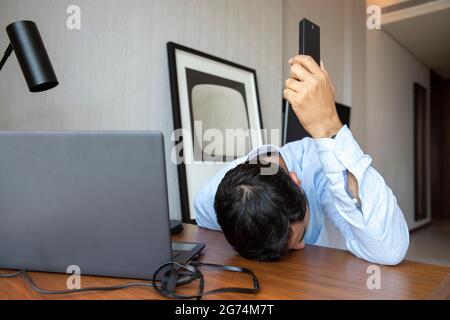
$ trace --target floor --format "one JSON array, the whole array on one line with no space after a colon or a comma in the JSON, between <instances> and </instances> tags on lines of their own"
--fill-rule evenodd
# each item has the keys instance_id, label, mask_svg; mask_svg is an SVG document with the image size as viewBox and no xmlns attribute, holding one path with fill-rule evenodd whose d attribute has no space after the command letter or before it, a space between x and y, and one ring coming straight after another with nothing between
<instances>
[{"instance_id":1,"label":"floor","mask_svg":"<svg viewBox=\"0 0 450 320\"><path fill-rule=\"evenodd\" d=\"M441 265L450 266L450 220L434 220L430 225L411 233L410 238L410 244L406 259L409 260Z\"/></svg>"}]
</instances>

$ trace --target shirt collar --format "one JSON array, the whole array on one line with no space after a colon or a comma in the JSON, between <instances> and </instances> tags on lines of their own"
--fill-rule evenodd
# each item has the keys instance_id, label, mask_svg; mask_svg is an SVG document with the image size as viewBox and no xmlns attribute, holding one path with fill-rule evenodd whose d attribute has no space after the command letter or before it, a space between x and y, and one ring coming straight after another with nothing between
<instances>
[{"instance_id":1,"label":"shirt collar","mask_svg":"<svg viewBox=\"0 0 450 320\"><path fill-rule=\"evenodd\" d=\"M248 161L262 155L266 155L267 153L272 152L280 153L280 148L279 148L274 145L264 145L259 147L258 147L249 152L246 159Z\"/></svg>"}]
</instances>

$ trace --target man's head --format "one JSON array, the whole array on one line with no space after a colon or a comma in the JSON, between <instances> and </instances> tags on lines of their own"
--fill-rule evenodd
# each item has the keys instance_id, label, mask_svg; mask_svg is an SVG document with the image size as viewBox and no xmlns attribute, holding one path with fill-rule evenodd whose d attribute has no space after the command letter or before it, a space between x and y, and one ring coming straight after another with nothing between
<instances>
[{"instance_id":1,"label":"man's head","mask_svg":"<svg viewBox=\"0 0 450 320\"><path fill-rule=\"evenodd\" d=\"M304 245L303 238L309 218L305 219L308 209L306 197L300 187L300 182L294 173L288 174L282 167L278 167L274 174L265 175L261 174L263 167L270 164L258 160L244 163L229 171L222 180L215 195L214 207L217 215L218 221L227 240L241 256L249 259L260 260L275 260L291 249L302 249Z\"/></svg>"}]
</instances>

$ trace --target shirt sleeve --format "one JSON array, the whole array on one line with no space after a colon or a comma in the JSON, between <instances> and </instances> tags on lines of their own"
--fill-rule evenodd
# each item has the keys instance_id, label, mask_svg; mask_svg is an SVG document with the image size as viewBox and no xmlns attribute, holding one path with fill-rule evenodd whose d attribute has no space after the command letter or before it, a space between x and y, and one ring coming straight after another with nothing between
<instances>
[{"instance_id":1,"label":"shirt sleeve","mask_svg":"<svg viewBox=\"0 0 450 320\"><path fill-rule=\"evenodd\" d=\"M353 137L348 127L344 125L335 138L315 139L315 144L322 167L328 180L321 192L320 199L322 207L345 238L348 249L357 256L374 263L393 265L400 263L404 258L409 245L409 231L402 212L391 189L386 184L383 178L371 165L372 160L370 156L365 155ZM358 195L361 202L354 198L347 188L348 172L352 173L358 182Z\"/></svg>"},{"instance_id":2,"label":"shirt sleeve","mask_svg":"<svg viewBox=\"0 0 450 320\"><path fill-rule=\"evenodd\" d=\"M214 202L215 194L220 183L227 171L233 168L238 164L235 163L231 163L221 170L205 184L197 194L194 200L194 208L196 216L195 215L196 221L198 226L212 230L220 231L221 229L217 221L217 218L214 207Z\"/></svg>"}]
</instances>

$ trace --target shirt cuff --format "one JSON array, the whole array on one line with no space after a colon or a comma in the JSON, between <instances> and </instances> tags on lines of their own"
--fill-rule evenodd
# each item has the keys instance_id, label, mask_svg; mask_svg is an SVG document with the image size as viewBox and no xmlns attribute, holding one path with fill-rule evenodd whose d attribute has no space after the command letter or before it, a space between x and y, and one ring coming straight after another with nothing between
<instances>
[{"instance_id":1,"label":"shirt cuff","mask_svg":"<svg viewBox=\"0 0 450 320\"><path fill-rule=\"evenodd\" d=\"M321 162L324 171L328 174L341 172L347 170L354 174L358 181L363 177L364 172L370 164L372 160L370 156L365 155L351 133L348 127L345 124L340 130L334 139L328 138L314 139L319 158Z\"/></svg>"}]
</instances>

